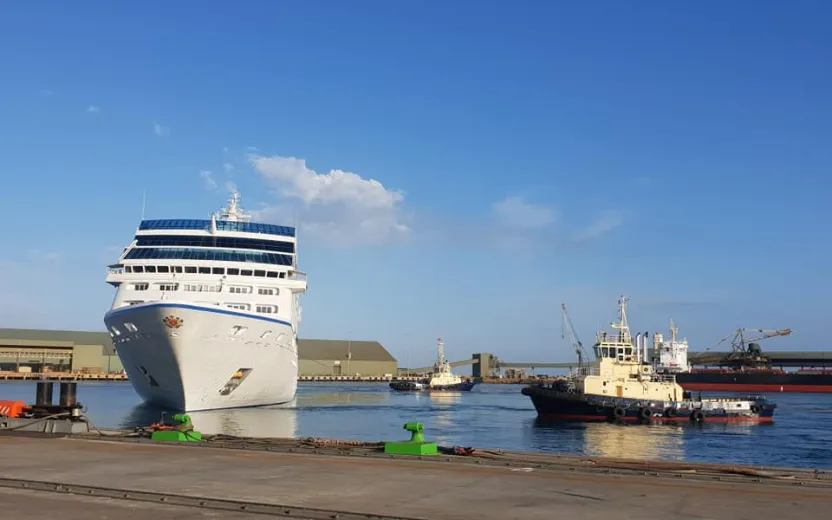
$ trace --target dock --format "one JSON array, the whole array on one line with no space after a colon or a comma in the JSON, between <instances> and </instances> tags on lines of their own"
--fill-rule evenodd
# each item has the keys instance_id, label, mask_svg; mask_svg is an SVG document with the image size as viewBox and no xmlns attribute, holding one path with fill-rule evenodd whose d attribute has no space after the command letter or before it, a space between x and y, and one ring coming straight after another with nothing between
<instances>
[{"instance_id":1,"label":"dock","mask_svg":"<svg viewBox=\"0 0 832 520\"><path fill-rule=\"evenodd\" d=\"M74 520L97 518L143 519L148 518L194 519L199 518L245 519L265 517L342 520L428 519L433 520L509 519L538 520L572 516L586 520L615 518L668 519L697 518L748 520L819 517L832 506L832 472L776 468L754 468L673 462L653 462L477 449L464 455L445 454L426 456L387 455L373 443L311 439L243 439L218 436L201 443L162 443L139 437L130 432L105 432L64 436L10 432L0 434L0 455L4 469L0 484L4 517Z\"/></svg>"}]
</instances>

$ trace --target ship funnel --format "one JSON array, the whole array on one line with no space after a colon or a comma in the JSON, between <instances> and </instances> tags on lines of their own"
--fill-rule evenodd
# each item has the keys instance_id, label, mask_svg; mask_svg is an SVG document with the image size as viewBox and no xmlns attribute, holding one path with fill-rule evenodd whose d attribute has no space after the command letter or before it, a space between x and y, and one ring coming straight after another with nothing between
<instances>
[{"instance_id":1,"label":"ship funnel","mask_svg":"<svg viewBox=\"0 0 832 520\"><path fill-rule=\"evenodd\" d=\"M635 341L635 347L637 350L638 355L641 356L642 349L641 346L642 339L642 335L639 331L636 336Z\"/></svg>"},{"instance_id":2,"label":"ship funnel","mask_svg":"<svg viewBox=\"0 0 832 520\"><path fill-rule=\"evenodd\" d=\"M649 352L648 341L649 335L649 331L644 333L643 340L643 344L642 348L643 348L644 361L647 362L648 360Z\"/></svg>"}]
</instances>

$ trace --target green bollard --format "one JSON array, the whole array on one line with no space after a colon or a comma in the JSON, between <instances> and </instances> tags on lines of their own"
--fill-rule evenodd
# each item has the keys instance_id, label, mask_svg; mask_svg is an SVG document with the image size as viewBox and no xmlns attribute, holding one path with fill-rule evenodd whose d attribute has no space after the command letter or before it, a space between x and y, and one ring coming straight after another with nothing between
<instances>
[{"instance_id":1,"label":"green bollard","mask_svg":"<svg viewBox=\"0 0 832 520\"><path fill-rule=\"evenodd\" d=\"M195 430L189 415L183 413L173 415L172 420L179 423L171 429L159 430L153 432L150 439L156 441L181 442L202 442L202 436L201 432Z\"/></svg>"},{"instance_id":2,"label":"green bollard","mask_svg":"<svg viewBox=\"0 0 832 520\"><path fill-rule=\"evenodd\" d=\"M410 441L398 441L386 442L384 452L387 454L413 455L438 455L438 445L434 442L426 442L424 436L424 424L417 422L408 422L402 428L412 433Z\"/></svg>"}]
</instances>

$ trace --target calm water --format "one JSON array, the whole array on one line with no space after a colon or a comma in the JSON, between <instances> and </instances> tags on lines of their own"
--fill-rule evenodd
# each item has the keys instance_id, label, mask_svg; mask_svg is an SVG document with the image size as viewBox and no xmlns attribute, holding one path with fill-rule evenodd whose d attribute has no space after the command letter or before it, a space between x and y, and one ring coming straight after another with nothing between
<instances>
[{"instance_id":1,"label":"calm water","mask_svg":"<svg viewBox=\"0 0 832 520\"><path fill-rule=\"evenodd\" d=\"M427 437L441 444L591 455L738 463L831 469L832 463L832 394L775 394L768 397L779 405L772 425L728 425L706 424L700 427L688 425L540 424L529 399L520 394L520 385L480 385L471 392L463 394L414 394L393 392L385 384L364 384L300 383L296 406L292 408L265 408L191 413L195 427L205 433L260 437L319 437L375 441L409 438L401 426L410 420L425 423ZM87 413L96 425L103 428L130 428L147 425L160 419L160 412L143 405L128 383L79 384L77 397L88 409ZM0 387L0 398L34 401L35 383L2 383Z\"/></svg>"}]
</instances>

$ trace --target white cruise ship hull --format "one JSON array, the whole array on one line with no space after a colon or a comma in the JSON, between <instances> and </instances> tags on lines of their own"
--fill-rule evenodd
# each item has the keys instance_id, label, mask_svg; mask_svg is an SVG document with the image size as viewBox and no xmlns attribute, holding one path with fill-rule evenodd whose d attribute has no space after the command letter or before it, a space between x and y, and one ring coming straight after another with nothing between
<instances>
[{"instance_id":1,"label":"white cruise ship hull","mask_svg":"<svg viewBox=\"0 0 832 520\"><path fill-rule=\"evenodd\" d=\"M109 330L118 330L113 340L122 363L137 394L150 405L183 411L215 410L289 403L295 398L298 372L296 337L289 322L248 312L221 308L217 306L171 301L147 303L118 308L106 314L104 320Z\"/></svg>"}]
</instances>

